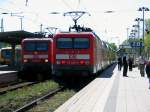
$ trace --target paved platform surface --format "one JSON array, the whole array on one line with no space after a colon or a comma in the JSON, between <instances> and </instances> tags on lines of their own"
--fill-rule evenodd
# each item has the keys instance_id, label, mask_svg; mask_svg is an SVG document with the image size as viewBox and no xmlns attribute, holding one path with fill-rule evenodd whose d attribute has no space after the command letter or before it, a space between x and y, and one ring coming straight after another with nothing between
<instances>
[{"instance_id":1,"label":"paved platform surface","mask_svg":"<svg viewBox=\"0 0 150 112\"><path fill-rule=\"evenodd\" d=\"M0 65L0 88L2 84L6 84L10 82L13 82L18 80L18 76L17 73L19 72L12 69L10 69L12 68L7 66L7 65Z\"/></svg>"},{"instance_id":2,"label":"paved platform surface","mask_svg":"<svg viewBox=\"0 0 150 112\"><path fill-rule=\"evenodd\" d=\"M122 75L122 71L118 71L116 66L113 72L107 72L103 75L99 77L94 80L88 85L71 98L62 105L57 109L56 108L55 112L150 112L150 89L148 89L148 85L149 86L147 77L142 77L140 76L140 72L137 68L133 68L133 71L128 71L128 77L123 77Z\"/></svg>"}]
</instances>

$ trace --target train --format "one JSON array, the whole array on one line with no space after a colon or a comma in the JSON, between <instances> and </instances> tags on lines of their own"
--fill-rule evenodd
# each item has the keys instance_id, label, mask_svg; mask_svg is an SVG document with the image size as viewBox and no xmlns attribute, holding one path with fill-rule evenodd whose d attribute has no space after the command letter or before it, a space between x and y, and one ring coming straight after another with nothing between
<instances>
[{"instance_id":1,"label":"train","mask_svg":"<svg viewBox=\"0 0 150 112\"><path fill-rule=\"evenodd\" d=\"M82 76L94 76L100 71L104 69L108 66L113 63L116 57L116 54L114 50L110 47L109 43L106 42L102 40L101 39L96 33L91 30L87 29L79 29L79 31L75 31L59 32L56 33L51 36L38 38L35 37L31 38L27 38L23 39L21 43L22 51L22 64L21 69L22 73L21 77L24 79L33 79L31 78L41 79L53 76L55 77L62 76L68 76L68 74L71 76L77 75ZM35 73L37 74L32 74Z\"/></svg>"},{"instance_id":2,"label":"train","mask_svg":"<svg viewBox=\"0 0 150 112\"><path fill-rule=\"evenodd\" d=\"M68 76L68 74L71 76L77 75L82 76L94 76L100 71L104 69L111 64L112 64L116 57L116 54L114 50L110 47L109 43L106 42L102 40L101 39L92 29L83 27L80 27L80 25L77 25L77 21L80 17L86 13L87 12L81 11L74 11L72 12L64 13L64 16L70 15L72 17L75 24L74 26L69 28L69 31L65 32L60 31L47 37L43 33L39 32L42 34L32 37L30 37L24 38L21 42L21 49L19 53L15 53L20 57L21 57L21 65L20 69L19 74L22 79L41 79L53 76ZM12 52L4 53L6 54L10 54L9 60L5 60L1 58L3 64L4 63L10 63L10 59L12 58ZM4 54L2 49L0 54ZM76 31L71 31L73 29Z\"/></svg>"},{"instance_id":3,"label":"train","mask_svg":"<svg viewBox=\"0 0 150 112\"><path fill-rule=\"evenodd\" d=\"M4 47L0 49L0 64L11 65L12 63L12 48L10 47ZM16 66L20 65L21 63L21 58L22 60L21 55L21 46L17 46L15 49L15 60L14 61Z\"/></svg>"},{"instance_id":4,"label":"train","mask_svg":"<svg viewBox=\"0 0 150 112\"><path fill-rule=\"evenodd\" d=\"M61 32L54 35L53 40L53 74L57 76L63 76L69 73L69 75L78 74L79 74L82 76L92 76L99 72L100 71L105 68L112 63L115 59L115 52L109 45L109 44L103 41L93 32L89 31L90 32L87 31L83 32Z\"/></svg>"},{"instance_id":5,"label":"train","mask_svg":"<svg viewBox=\"0 0 150 112\"><path fill-rule=\"evenodd\" d=\"M21 44L22 48L22 65L21 69L22 73L21 74L23 79L33 79L35 77L41 79L49 77L52 70L52 61L53 53L52 55L53 44L53 40L50 38L25 38L27 39L23 39ZM32 75L30 74L29 76L29 73L32 73ZM44 73L44 77L43 75Z\"/></svg>"},{"instance_id":6,"label":"train","mask_svg":"<svg viewBox=\"0 0 150 112\"><path fill-rule=\"evenodd\" d=\"M38 38L40 37L24 38L21 43L21 47L16 47L15 52L15 63L19 63L20 67L19 71L20 71L19 77L23 79L46 79L52 76L68 76L68 74L71 76L77 75L82 76L95 76L95 74L104 69L111 64L112 64L116 57L116 52L110 47L109 43L106 42L102 40L101 39L95 32L91 31L83 31L75 32L70 31L66 32L59 32L51 36ZM0 60L1 64L11 64L12 51L12 47L5 47L7 48L2 48L0 54Z\"/></svg>"}]
</instances>

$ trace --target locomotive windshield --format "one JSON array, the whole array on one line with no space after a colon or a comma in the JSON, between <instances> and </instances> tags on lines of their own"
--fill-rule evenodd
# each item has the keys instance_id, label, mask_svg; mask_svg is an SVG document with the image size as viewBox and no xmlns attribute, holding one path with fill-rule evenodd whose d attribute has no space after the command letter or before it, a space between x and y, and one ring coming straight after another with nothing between
<instances>
[{"instance_id":1,"label":"locomotive windshield","mask_svg":"<svg viewBox=\"0 0 150 112\"><path fill-rule=\"evenodd\" d=\"M58 38L57 41L57 48L70 48L81 49L85 49L89 48L89 39L87 38Z\"/></svg>"},{"instance_id":2,"label":"locomotive windshield","mask_svg":"<svg viewBox=\"0 0 150 112\"><path fill-rule=\"evenodd\" d=\"M24 45L24 50L29 51L44 51L48 50L48 43L46 42L26 42Z\"/></svg>"},{"instance_id":3,"label":"locomotive windshield","mask_svg":"<svg viewBox=\"0 0 150 112\"><path fill-rule=\"evenodd\" d=\"M36 43L36 50L39 51L43 51L48 50L48 43L43 43L45 42L41 43Z\"/></svg>"},{"instance_id":4,"label":"locomotive windshield","mask_svg":"<svg viewBox=\"0 0 150 112\"><path fill-rule=\"evenodd\" d=\"M2 57L9 58L11 58L12 54L12 51L10 50L2 50Z\"/></svg>"},{"instance_id":5,"label":"locomotive windshield","mask_svg":"<svg viewBox=\"0 0 150 112\"><path fill-rule=\"evenodd\" d=\"M58 38L57 41L57 48L73 48L72 38Z\"/></svg>"},{"instance_id":6,"label":"locomotive windshield","mask_svg":"<svg viewBox=\"0 0 150 112\"><path fill-rule=\"evenodd\" d=\"M84 49L89 48L89 39L87 38L74 38L74 48L83 48Z\"/></svg>"}]
</instances>

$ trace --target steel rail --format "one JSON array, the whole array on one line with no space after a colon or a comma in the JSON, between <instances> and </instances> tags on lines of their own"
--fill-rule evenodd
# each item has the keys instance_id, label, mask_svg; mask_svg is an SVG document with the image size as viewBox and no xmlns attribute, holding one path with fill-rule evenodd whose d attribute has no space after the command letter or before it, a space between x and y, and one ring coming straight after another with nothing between
<instances>
[{"instance_id":1,"label":"steel rail","mask_svg":"<svg viewBox=\"0 0 150 112\"><path fill-rule=\"evenodd\" d=\"M37 82L25 82L23 83L22 83L10 86L3 88L0 89L0 95L7 93L6 92L15 90L19 88L23 88L23 87L32 85L36 83Z\"/></svg>"},{"instance_id":2,"label":"steel rail","mask_svg":"<svg viewBox=\"0 0 150 112\"><path fill-rule=\"evenodd\" d=\"M12 112L23 112L28 110L32 108L33 108L33 106L37 105L38 102L47 98L54 95L55 94L60 91L64 89L64 87L59 87L61 88L58 88L55 90L47 92L46 94L34 100L19 108Z\"/></svg>"}]
</instances>

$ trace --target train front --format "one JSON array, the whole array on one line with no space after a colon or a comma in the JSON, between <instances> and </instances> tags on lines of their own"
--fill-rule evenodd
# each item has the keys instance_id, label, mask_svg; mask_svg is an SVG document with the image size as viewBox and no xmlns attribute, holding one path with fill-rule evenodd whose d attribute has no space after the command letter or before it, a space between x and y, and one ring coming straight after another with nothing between
<instances>
[{"instance_id":1,"label":"train front","mask_svg":"<svg viewBox=\"0 0 150 112\"><path fill-rule=\"evenodd\" d=\"M76 74L75 75L79 74L84 76L85 74L86 76L89 75L91 73L93 73L93 48L93 37L92 33L88 32L68 32L66 33L59 33L54 36L54 58L53 73L57 76L72 75Z\"/></svg>"},{"instance_id":2,"label":"train front","mask_svg":"<svg viewBox=\"0 0 150 112\"><path fill-rule=\"evenodd\" d=\"M23 62L22 71L26 73L26 72L30 73L28 72L40 73L51 72L52 56L52 39L48 38L42 38L44 39L37 38L34 38L30 39L24 39L22 42L22 60Z\"/></svg>"},{"instance_id":3,"label":"train front","mask_svg":"<svg viewBox=\"0 0 150 112\"><path fill-rule=\"evenodd\" d=\"M1 49L1 55L0 53L1 57L0 55L1 59L0 62L2 63L0 64L5 64L10 65L11 63L12 51L11 47L6 47Z\"/></svg>"}]
</instances>

